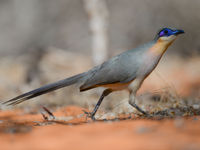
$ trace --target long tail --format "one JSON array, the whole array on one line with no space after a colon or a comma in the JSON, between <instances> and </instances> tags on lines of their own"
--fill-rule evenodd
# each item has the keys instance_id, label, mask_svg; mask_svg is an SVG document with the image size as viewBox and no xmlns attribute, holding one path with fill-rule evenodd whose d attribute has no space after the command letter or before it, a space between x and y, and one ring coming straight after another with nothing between
<instances>
[{"instance_id":1,"label":"long tail","mask_svg":"<svg viewBox=\"0 0 200 150\"><path fill-rule=\"evenodd\" d=\"M15 105L30 99L47 93L64 87L69 86L73 84L77 83L83 78L85 74L83 73L81 74L80 74L67 78L63 80L58 81L54 83L46 85L36 89L23 94L16 97L7 101L3 102L3 104L10 105Z\"/></svg>"}]
</instances>

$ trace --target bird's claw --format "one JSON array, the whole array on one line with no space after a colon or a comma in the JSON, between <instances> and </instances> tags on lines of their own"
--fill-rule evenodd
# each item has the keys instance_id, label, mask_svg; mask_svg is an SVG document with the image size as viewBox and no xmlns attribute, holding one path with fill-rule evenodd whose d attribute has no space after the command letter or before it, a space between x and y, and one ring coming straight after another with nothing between
<instances>
[{"instance_id":1,"label":"bird's claw","mask_svg":"<svg viewBox=\"0 0 200 150\"><path fill-rule=\"evenodd\" d=\"M152 117L152 115L151 115L147 112L140 112L146 117Z\"/></svg>"},{"instance_id":2,"label":"bird's claw","mask_svg":"<svg viewBox=\"0 0 200 150\"><path fill-rule=\"evenodd\" d=\"M141 113L146 116L149 116L149 113L142 110L140 110Z\"/></svg>"},{"instance_id":3,"label":"bird's claw","mask_svg":"<svg viewBox=\"0 0 200 150\"><path fill-rule=\"evenodd\" d=\"M146 112L139 107L135 104L132 105L132 106L145 116L148 117L153 117L147 112Z\"/></svg>"},{"instance_id":4,"label":"bird's claw","mask_svg":"<svg viewBox=\"0 0 200 150\"><path fill-rule=\"evenodd\" d=\"M97 119L95 118L93 113L92 112L88 112L84 110L82 111L86 114L86 118L90 118L94 121Z\"/></svg>"}]
</instances>

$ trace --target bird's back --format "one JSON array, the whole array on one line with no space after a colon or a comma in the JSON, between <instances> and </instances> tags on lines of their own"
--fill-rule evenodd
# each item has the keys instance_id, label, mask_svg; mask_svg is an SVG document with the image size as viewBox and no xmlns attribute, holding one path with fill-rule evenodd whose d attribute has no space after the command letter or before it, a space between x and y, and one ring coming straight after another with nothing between
<instances>
[{"instance_id":1,"label":"bird's back","mask_svg":"<svg viewBox=\"0 0 200 150\"><path fill-rule=\"evenodd\" d=\"M100 65L95 67L92 69L88 71L87 75L83 84L81 85L80 90L83 91L96 87L100 86L104 86L110 84L118 84L120 83L125 84L135 79L137 75L137 72L144 60L143 59L145 55L147 50L155 43L151 42L134 49L126 51L112 58Z\"/></svg>"}]
</instances>

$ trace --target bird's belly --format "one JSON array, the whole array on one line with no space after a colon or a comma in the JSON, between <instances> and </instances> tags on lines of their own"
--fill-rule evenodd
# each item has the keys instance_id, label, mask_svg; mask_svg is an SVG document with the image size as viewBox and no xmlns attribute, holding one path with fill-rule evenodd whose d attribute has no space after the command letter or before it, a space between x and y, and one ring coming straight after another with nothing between
<instances>
[{"instance_id":1,"label":"bird's belly","mask_svg":"<svg viewBox=\"0 0 200 150\"><path fill-rule=\"evenodd\" d=\"M128 87L132 81L125 83L119 83L109 84L103 85L103 87L111 89L114 91L122 90L127 89L128 89Z\"/></svg>"}]
</instances>

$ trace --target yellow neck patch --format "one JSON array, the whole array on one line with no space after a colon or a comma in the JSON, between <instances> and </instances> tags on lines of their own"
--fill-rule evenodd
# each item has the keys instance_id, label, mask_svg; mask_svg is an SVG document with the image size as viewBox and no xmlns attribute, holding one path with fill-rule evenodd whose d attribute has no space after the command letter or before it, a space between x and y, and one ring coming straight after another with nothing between
<instances>
[{"instance_id":1,"label":"yellow neck patch","mask_svg":"<svg viewBox=\"0 0 200 150\"><path fill-rule=\"evenodd\" d=\"M177 37L173 35L168 37L163 37L159 38L155 44L150 48L150 52L151 52L156 55L162 55L173 42L176 38Z\"/></svg>"}]
</instances>

